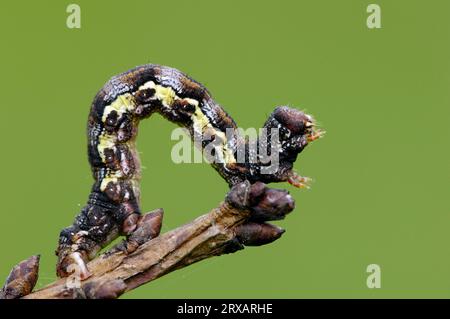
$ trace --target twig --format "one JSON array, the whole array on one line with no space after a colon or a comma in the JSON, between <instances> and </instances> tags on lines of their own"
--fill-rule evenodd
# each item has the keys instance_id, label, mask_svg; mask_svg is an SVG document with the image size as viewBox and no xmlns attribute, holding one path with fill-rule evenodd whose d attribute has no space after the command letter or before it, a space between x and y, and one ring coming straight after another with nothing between
<instances>
[{"instance_id":1,"label":"twig","mask_svg":"<svg viewBox=\"0 0 450 319\"><path fill-rule=\"evenodd\" d=\"M284 230L265 221L281 219L294 209L294 201L286 190L270 189L260 182L253 184L244 182L234 186L227 195L224 202L207 214L199 217L190 223L154 238L159 232L163 215L162 210L157 210L146 215L141 219L138 229L125 241L90 262L88 268L92 276L82 282L73 274L67 278L57 280L49 286L29 294L36 280L26 282L31 288L10 296L10 298L23 297L33 299L63 298L67 299L80 298L116 298L122 294L173 271L210 257L235 252L247 246L257 246L267 244L277 239L283 234ZM37 269L34 269L34 274L37 280ZM3 290L9 288L8 281Z\"/></svg>"}]
</instances>

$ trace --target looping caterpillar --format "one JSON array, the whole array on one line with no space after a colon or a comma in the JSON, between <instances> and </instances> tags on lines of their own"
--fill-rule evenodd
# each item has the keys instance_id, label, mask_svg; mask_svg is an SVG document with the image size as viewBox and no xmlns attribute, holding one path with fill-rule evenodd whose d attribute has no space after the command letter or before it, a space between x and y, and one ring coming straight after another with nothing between
<instances>
[{"instance_id":1,"label":"looping caterpillar","mask_svg":"<svg viewBox=\"0 0 450 319\"><path fill-rule=\"evenodd\" d=\"M188 129L191 136L207 133L220 139L220 152L224 161L211 164L230 186L247 180L252 183L259 181L266 183L287 181L298 187L303 187L307 180L293 172L293 164L299 154L309 143L321 135L320 130L315 130L313 117L285 106L277 107L264 124L265 129L279 129L279 166L277 171L269 174L262 173L265 163L248 161L236 162L237 148L249 142L238 134L237 125L221 106L214 101L205 87L176 69L150 64L137 67L110 79L94 98L88 120L88 156L93 176L95 180L88 201L71 226L64 229L60 234L59 245L56 252L58 256L57 272L59 276L68 276L68 265L77 264L82 280L88 276L86 262L94 257L98 251L120 235L130 235L135 229L140 217L140 166L138 154L135 147L139 121L157 112L170 121ZM230 136L224 133L230 128L235 133ZM270 146L270 136L267 136L265 142ZM246 160L252 154L245 154Z\"/></svg>"}]
</instances>

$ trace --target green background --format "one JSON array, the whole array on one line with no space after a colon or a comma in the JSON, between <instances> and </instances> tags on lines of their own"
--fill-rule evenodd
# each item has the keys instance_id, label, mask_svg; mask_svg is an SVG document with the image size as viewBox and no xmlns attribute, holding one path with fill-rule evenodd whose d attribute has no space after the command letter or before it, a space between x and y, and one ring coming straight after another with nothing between
<instances>
[{"instance_id":1,"label":"green background","mask_svg":"<svg viewBox=\"0 0 450 319\"><path fill-rule=\"evenodd\" d=\"M2 1L0 6L1 58L0 88L1 92L1 184L0 279L5 278L13 265L33 254L42 254L39 288L54 280L55 249L59 231L71 223L88 196L92 180L87 161L85 128L89 106L94 95L110 77L138 65L151 62L176 67L203 83L242 127L260 127L276 105L288 104L306 110L317 118L327 132L326 137L306 149L295 165L299 172L315 179L310 191L298 190L286 184L275 185L290 190L297 202L297 208L287 219L278 223L288 230L283 238L273 244L207 260L168 275L130 293L124 298L263 297L337 297L450 297L449 132L450 72L450 2L445 0L342 1L76 1L81 7L82 26L80 30L66 28L66 8L70 1ZM179 226L206 212L224 198L227 186L207 164L173 164L170 157L172 124L157 116L142 122L138 144L144 168L142 182L143 210L165 207L164 231ZM366 7L374 1L382 7L382 30L369 30L366 25ZM380 264L382 272L382 289L368 289L366 285L366 266L373 263Z\"/></svg>"}]
</instances>

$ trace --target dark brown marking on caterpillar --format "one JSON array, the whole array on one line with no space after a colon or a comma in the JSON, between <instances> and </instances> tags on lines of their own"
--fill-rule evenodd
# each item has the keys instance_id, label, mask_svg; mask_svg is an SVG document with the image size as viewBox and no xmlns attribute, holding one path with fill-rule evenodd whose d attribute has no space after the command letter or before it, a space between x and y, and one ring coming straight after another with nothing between
<instances>
[{"instance_id":1,"label":"dark brown marking on caterpillar","mask_svg":"<svg viewBox=\"0 0 450 319\"><path fill-rule=\"evenodd\" d=\"M220 105L215 102L205 87L176 69L150 64L137 67L110 79L94 98L88 120L88 156L94 180L89 200L72 225L61 232L57 251L58 259L57 272L59 276L66 276L70 264L79 265L82 279L89 276L85 263L94 257L99 250L121 234L130 235L136 227L141 211L139 206L140 194L139 184L140 174L140 166L135 144L139 121L157 112L170 121L187 128L193 137L197 134L211 133L214 138L223 143L221 150L227 162L211 164L230 186L247 180L252 183L260 181L265 183L287 181L297 186L302 186L303 179L292 171L292 167L297 156L309 142L320 136L320 132L314 130L314 122L311 117L295 109L284 107L277 107L263 126L268 129L276 128L280 131L279 135L281 145L278 170L272 174L262 174L261 169L265 164L258 162L252 164L249 160L250 155L246 146L245 163L239 163L235 160L238 147L248 142L237 133L237 124ZM224 133L230 128L235 131L228 140ZM263 142L270 148L270 133Z\"/></svg>"}]
</instances>

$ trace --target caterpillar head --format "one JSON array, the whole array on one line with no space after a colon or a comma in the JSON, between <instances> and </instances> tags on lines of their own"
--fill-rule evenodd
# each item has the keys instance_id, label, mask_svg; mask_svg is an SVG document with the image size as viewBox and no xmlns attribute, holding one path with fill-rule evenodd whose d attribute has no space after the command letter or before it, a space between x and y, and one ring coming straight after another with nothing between
<instances>
[{"instance_id":1,"label":"caterpillar head","mask_svg":"<svg viewBox=\"0 0 450 319\"><path fill-rule=\"evenodd\" d=\"M280 129L283 128L287 129L291 135L296 136L308 134L312 134L314 127L314 121L313 117L300 111L296 109L290 108L286 106L280 106L275 109L273 113L273 118L281 125Z\"/></svg>"},{"instance_id":2,"label":"caterpillar head","mask_svg":"<svg viewBox=\"0 0 450 319\"><path fill-rule=\"evenodd\" d=\"M281 106L276 108L269 119L268 124L279 129L280 141L286 148L293 151L297 151L297 154L302 151L307 144L323 136L325 132L317 129L315 119L311 116L299 110L285 106Z\"/></svg>"},{"instance_id":3,"label":"caterpillar head","mask_svg":"<svg viewBox=\"0 0 450 319\"><path fill-rule=\"evenodd\" d=\"M263 176L258 177L267 182L288 181L293 184L299 178L293 170L293 164L297 158L298 154L311 142L321 137L324 132L316 128L315 121L313 117L297 109L291 108L287 106L278 106L272 113L264 125L264 127L267 131L267 145L273 147L275 142L277 143L278 166L276 172L272 172ZM300 181L297 185L303 185Z\"/></svg>"}]
</instances>

